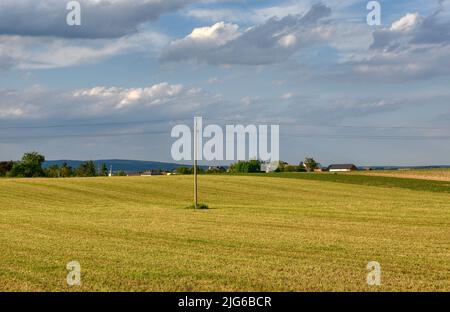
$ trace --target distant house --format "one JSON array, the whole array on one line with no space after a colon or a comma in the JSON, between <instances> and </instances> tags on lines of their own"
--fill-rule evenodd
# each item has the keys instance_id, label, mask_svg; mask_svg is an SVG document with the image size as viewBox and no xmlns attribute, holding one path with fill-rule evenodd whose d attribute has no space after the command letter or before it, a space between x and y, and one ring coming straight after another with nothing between
<instances>
[{"instance_id":1,"label":"distant house","mask_svg":"<svg viewBox=\"0 0 450 312\"><path fill-rule=\"evenodd\" d=\"M124 173L126 173L126 176L133 177L142 175L138 172L132 171L128 171Z\"/></svg>"},{"instance_id":2,"label":"distant house","mask_svg":"<svg viewBox=\"0 0 450 312\"><path fill-rule=\"evenodd\" d=\"M327 171L334 172L348 172L358 170L358 168L353 164L331 164L327 169Z\"/></svg>"},{"instance_id":3,"label":"distant house","mask_svg":"<svg viewBox=\"0 0 450 312\"><path fill-rule=\"evenodd\" d=\"M162 171L158 169L154 169L156 170L149 170L142 173L141 174L140 176L157 176L162 175Z\"/></svg>"}]
</instances>

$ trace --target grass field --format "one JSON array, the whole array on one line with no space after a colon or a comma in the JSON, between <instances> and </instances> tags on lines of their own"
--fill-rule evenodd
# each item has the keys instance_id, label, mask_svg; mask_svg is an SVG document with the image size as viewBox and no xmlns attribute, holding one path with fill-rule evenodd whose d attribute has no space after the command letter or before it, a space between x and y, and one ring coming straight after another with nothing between
<instances>
[{"instance_id":1,"label":"grass field","mask_svg":"<svg viewBox=\"0 0 450 312\"><path fill-rule=\"evenodd\" d=\"M450 169L419 169L417 170L386 170L364 171L360 171L349 173L352 174L357 174L373 176L384 176L389 177L408 178L428 180L445 181L450 181Z\"/></svg>"},{"instance_id":2,"label":"grass field","mask_svg":"<svg viewBox=\"0 0 450 312\"><path fill-rule=\"evenodd\" d=\"M266 175L271 177L290 178L315 181L334 182L347 184L351 184L382 187L387 188L401 188L419 191L423 191L445 193L450 193L450 182L446 181L441 181L420 179L399 177L369 176L355 172L343 173L339 174L333 173L273 173ZM252 176L263 176L258 174L252 174Z\"/></svg>"},{"instance_id":3,"label":"grass field","mask_svg":"<svg viewBox=\"0 0 450 312\"><path fill-rule=\"evenodd\" d=\"M201 201L209 204L210 210L186 209L192 198L192 176L106 178L38 179L0 179L0 291L311 291L450 291L450 195L448 182L413 180L425 183L420 185L407 179L359 176L291 174L278 176L199 176ZM73 260L80 262L82 270L82 286L69 288L66 283L66 264ZM372 260L380 262L382 271L382 285L369 287L366 282L367 263Z\"/></svg>"}]
</instances>

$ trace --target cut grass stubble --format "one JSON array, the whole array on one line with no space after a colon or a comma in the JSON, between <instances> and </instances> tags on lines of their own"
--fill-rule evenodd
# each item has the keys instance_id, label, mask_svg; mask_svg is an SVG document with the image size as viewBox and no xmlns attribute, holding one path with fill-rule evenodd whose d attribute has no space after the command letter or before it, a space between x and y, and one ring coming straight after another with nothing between
<instances>
[{"instance_id":1,"label":"cut grass stubble","mask_svg":"<svg viewBox=\"0 0 450 312\"><path fill-rule=\"evenodd\" d=\"M198 214L184 207L192 200L192 181L190 177L180 176L143 178L137 177L81 179L0 179L0 290L7 291L327 291L347 290L351 291L450 290L450 272L448 262L450 258L450 194L433 186L398 187L388 180L384 186L378 178L375 182L336 181L340 178L311 178L298 178L238 176L199 176L199 196L213 208ZM81 265L82 283L81 287L68 287L66 283L66 263L77 260ZM380 262L382 271L382 287L369 287L366 282L367 264L370 260Z\"/></svg>"}]
</instances>

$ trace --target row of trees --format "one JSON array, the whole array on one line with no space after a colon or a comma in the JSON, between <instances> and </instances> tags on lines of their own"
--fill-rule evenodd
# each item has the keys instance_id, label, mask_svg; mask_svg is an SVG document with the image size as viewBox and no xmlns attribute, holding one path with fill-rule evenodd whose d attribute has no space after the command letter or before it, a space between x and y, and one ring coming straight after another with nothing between
<instances>
[{"instance_id":1,"label":"row of trees","mask_svg":"<svg viewBox=\"0 0 450 312\"><path fill-rule=\"evenodd\" d=\"M304 172L313 171L319 167L319 163L318 163L312 158L306 156L305 160L298 165L291 165L286 162L282 161L279 162L278 167L274 172ZM235 173L257 173L261 172L262 162L258 160L251 160L247 161L239 161L233 164L228 168L228 172ZM193 167L181 167L176 169L176 174L193 174ZM221 170L216 168L210 169L206 171L200 168L198 170L199 174L206 173L222 173L227 171L225 170Z\"/></svg>"},{"instance_id":2,"label":"row of trees","mask_svg":"<svg viewBox=\"0 0 450 312\"><path fill-rule=\"evenodd\" d=\"M307 157L305 160L298 165L291 165L283 161L279 161L278 166L275 172L302 172L313 171L319 167L319 163L318 163L312 158ZM240 161L230 166L229 171L235 173L254 173L261 172L261 168L262 164L260 160L252 160L248 161Z\"/></svg>"},{"instance_id":3,"label":"row of trees","mask_svg":"<svg viewBox=\"0 0 450 312\"><path fill-rule=\"evenodd\" d=\"M222 167L212 167L207 170L204 169L200 167L198 167L198 171L196 171L200 174L213 174L224 173L227 171L226 168ZM187 175L195 173L192 171L194 171L193 167L179 167L175 169L175 173L183 175Z\"/></svg>"},{"instance_id":4,"label":"row of trees","mask_svg":"<svg viewBox=\"0 0 450 312\"><path fill-rule=\"evenodd\" d=\"M250 160L248 161L239 161L233 164L227 169L223 167L214 167L207 170L201 169L203 168L198 167L198 174L213 174L229 172L234 173L254 173L261 172L261 161L257 160ZM174 171L178 174L182 174L184 175L189 174L193 174L193 167L179 167Z\"/></svg>"},{"instance_id":5,"label":"row of trees","mask_svg":"<svg viewBox=\"0 0 450 312\"><path fill-rule=\"evenodd\" d=\"M94 162L90 161L81 164L78 168L74 169L65 163L60 166L54 165L44 169L41 165L45 162L45 157L35 152L25 153L20 161L0 162L0 176L17 177L85 177L108 176L108 169L105 163L102 164L99 171ZM298 165L290 165L286 162L280 161L276 172L298 172L313 171L318 168L319 164L312 158L305 158L305 160ZM228 171L232 173L256 173L261 172L262 163L258 160L251 160L247 161L239 161L233 164L229 167ZM198 168L199 174L208 173L225 173L226 169L222 167L215 167L208 170ZM193 167L180 167L176 169L176 173L181 174L193 174ZM118 175L127 175L123 172L119 172Z\"/></svg>"},{"instance_id":6,"label":"row of trees","mask_svg":"<svg viewBox=\"0 0 450 312\"><path fill-rule=\"evenodd\" d=\"M312 158L307 157L305 160L298 165L291 165L283 161L279 161L278 166L275 172L302 172L313 171L319 167L319 163L318 163ZM260 160L252 160L248 161L239 161L229 167L229 172L236 173L256 173L261 172L261 168L262 164Z\"/></svg>"},{"instance_id":7,"label":"row of trees","mask_svg":"<svg viewBox=\"0 0 450 312\"><path fill-rule=\"evenodd\" d=\"M83 177L106 176L108 175L108 170L106 164L102 164L100 170L97 170L95 163L92 161L83 162L79 167L74 169L66 163L62 164L61 166L53 165L47 168L43 168L42 166L45 161L45 157L36 152L31 152L29 153L25 153L20 161L16 161L0 162L0 176L15 177Z\"/></svg>"},{"instance_id":8,"label":"row of trees","mask_svg":"<svg viewBox=\"0 0 450 312\"><path fill-rule=\"evenodd\" d=\"M247 161L239 161L235 163L230 166L229 171L233 173L256 173L261 172L261 161L257 160L251 160Z\"/></svg>"},{"instance_id":9,"label":"row of trees","mask_svg":"<svg viewBox=\"0 0 450 312\"><path fill-rule=\"evenodd\" d=\"M276 172L311 172L319 168L319 163L318 163L312 158L306 157L304 161L299 163L299 165L291 165L285 162L281 161L279 163L278 170L277 168Z\"/></svg>"}]
</instances>

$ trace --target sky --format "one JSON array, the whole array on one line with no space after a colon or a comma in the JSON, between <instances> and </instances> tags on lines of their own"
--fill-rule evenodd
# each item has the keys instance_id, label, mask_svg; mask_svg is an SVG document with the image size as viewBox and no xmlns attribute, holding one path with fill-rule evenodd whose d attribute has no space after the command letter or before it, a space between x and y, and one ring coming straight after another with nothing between
<instances>
[{"instance_id":1,"label":"sky","mask_svg":"<svg viewBox=\"0 0 450 312\"><path fill-rule=\"evenodd\" d=\"M69 26L66 21L68 12L66 0L0 0L0 160L19 159L24 152L36 150L49 159L134 159L172 162L171 146L175 140L170 135L172 127L178 124L192 125L194 116L202 116L205 124L280 124L280 159L296 164L309 155L323 164L338 163L354 163L358 165L415 165L450 164L450 0L436 1L413 0L379 1L381 9L381 25L367 24L367 0L278 1L222 0L80 0L81 25Z\"/></svg>"}]
</instances>

